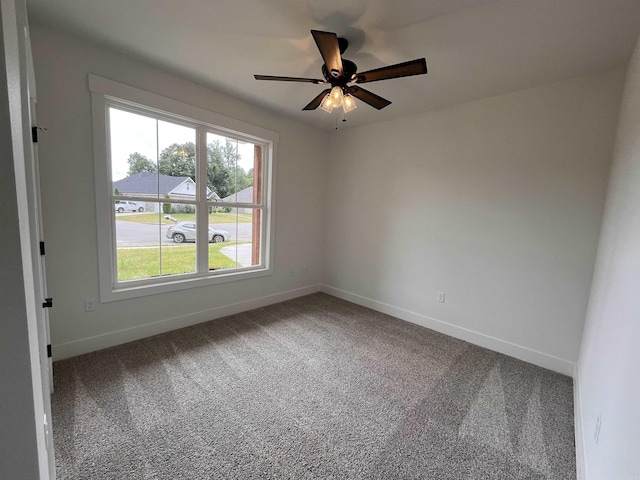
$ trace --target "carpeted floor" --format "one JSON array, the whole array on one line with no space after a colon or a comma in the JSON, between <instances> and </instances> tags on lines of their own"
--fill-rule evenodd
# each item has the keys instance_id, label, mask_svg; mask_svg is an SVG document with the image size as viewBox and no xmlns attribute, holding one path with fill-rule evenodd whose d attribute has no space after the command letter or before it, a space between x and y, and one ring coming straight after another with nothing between
<instances>
[{"instance_id":1,"label":"carpeted floor","mask_svg":"<svg viewBox=\"0 0 640 480\"><path fill-rule=\"evenodd\" d=\"M53 405L54 434L58 479L399 479L575 479L572 382L569 378L323 294L316 294L56 363Z\"/></svg>"}]
</instances>

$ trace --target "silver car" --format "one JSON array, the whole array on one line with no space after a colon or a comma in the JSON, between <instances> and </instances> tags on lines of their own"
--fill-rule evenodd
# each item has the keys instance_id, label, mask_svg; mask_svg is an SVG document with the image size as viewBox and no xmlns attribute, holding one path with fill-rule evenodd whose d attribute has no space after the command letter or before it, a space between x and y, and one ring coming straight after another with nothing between
<instances>
[{"instance_id":1,"label":"silver car","mask_svg":"<svg viewBox=\"0 0 640 480\"><path fill-rule=\"evenodd\" d=\"M122 200L115 203L115 212L122 213L126 211L137 212L145 212L144 203L135 202L131 201Z\"/></svg>"},{"instance_id":2,"label":"silver car","mask_svg":"<svg viewBox=\"0 0 640 480\"><path fill-rule=\"evenodd\" d=\"M195 222L181 221L174 225L170 225L166 233L166 237L173 240L176 243L182 243L188 241L196 242L196 226ZM209 242L217 243L230 241L231 235L228 231L216 229L209 225L208 229L209 235Z\"/></svg>"}]
</instances>

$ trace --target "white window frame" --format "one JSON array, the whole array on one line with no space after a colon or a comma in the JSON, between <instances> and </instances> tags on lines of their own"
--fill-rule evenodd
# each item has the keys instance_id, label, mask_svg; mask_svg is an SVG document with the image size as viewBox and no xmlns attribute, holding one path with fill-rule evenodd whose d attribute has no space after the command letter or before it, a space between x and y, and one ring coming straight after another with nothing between
<instances>
[{"instance_id":1,"label":"white window frame","mask_svg":"<svg viewBox=\"0 0 640 480\"><path fill-rule=\"evenodd\" d=\"M205 286L265 276L273 274L274 245L276 156L279 136L276 132L150 92L95 75L89 74L89 89L91 93L94 140L94 156L100 302L108 302ZM203 271L202 258L196 273L176 275L124 282L117 282L117 265L114 211L111 172L108 112L110 106L149 114L168 121L199 127L197 134L206 138L206 132L212 132L263 146L263 201L261 229L261 265L227 270ZM198 220L206 223L206 209L199 208ZM207 246L206 229L198 229L198 234ZM197 188L206 192L206 181L197 181ZM206 144L199 138L200 149L206 150Z\"/></svg>"}]
</instances>

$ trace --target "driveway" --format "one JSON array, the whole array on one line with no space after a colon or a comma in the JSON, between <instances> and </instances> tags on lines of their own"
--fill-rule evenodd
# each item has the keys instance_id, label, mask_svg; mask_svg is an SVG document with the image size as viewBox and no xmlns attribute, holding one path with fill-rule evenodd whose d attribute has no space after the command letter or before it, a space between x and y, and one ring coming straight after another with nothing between
<instances>
[{"instance_id":1,"label":"driveway","mask_svg":"<svg viewBox=\"0 0 640 480\"><path fill-rule=\"evenodd\" d=\"M220 250L222 254L233 260L238 262L242 267L251 266L252 246L249 242L244 244L225 246Z\"/></svg>"}]
</instances>

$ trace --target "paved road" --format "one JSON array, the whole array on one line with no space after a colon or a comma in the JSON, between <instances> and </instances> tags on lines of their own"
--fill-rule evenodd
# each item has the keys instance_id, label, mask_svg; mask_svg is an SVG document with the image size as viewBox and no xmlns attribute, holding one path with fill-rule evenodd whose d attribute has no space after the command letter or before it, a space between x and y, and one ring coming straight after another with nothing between
<instances>
[{"instance_id":1,"label":"paved road","mask_svg":"<svg viewBox=\"0 0 640 480\"><path fill-rule=\"evenodd\" d=\"M158 225L116 220L116 229L117 247L123 247L146 246L173 243L173 241L165 237L169 225ZM212 225L216 228L229 231L231 234L231 240L247 241L251 241L251 237L252 223L222 223Z\"/></svg>"}]
</instances>

